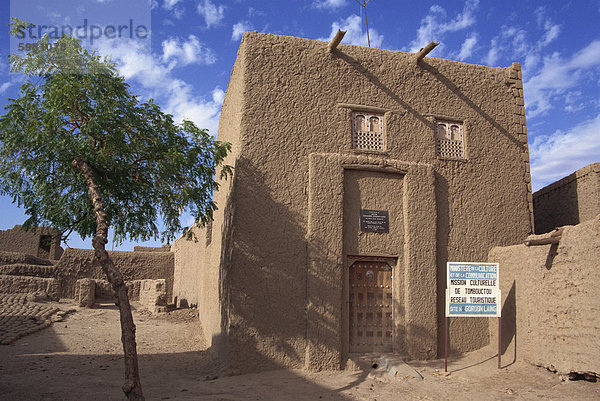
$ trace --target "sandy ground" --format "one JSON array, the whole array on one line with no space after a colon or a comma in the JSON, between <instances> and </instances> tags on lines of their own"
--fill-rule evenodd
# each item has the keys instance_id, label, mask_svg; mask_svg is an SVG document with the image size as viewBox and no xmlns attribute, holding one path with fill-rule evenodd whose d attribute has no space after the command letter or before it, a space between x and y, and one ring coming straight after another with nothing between
<instances>
[{"instance_id":1,"label":"sandy ground","mask_svg":"<svg viewBox=\"0 0 600 401\"><path fill-rule=\"evenodd\" d=\"M142 311L133 313L137 328L141 378L147 400L369 400L373 401L398 400L446 400L458 398L488 400L600 400L600 383L564 380L546 370L503 358L503 369L498 370L494 350L481 350L459 359L451 357L448 376L443 373L443 361L409 364L425 378L421 381L405 376L392 378L387 373L369 370L310 373L296 370L283 370L234 377L214 378L219 368L204 344L202 330L193 310L177 310L156 317ZM0 346L0 400L124 400L121 390L123 367L118 312L114 305L104 304L94 309L82 309L66 302L53 303L63 310L74 309L60 322L56 322L49 328L22 338L10 345Z\"/></svg>"}]
</instances>

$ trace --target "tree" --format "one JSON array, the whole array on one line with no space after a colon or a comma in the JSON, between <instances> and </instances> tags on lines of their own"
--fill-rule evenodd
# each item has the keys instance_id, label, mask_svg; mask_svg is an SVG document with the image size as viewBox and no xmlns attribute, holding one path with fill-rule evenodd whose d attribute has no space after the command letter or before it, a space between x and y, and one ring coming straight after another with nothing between
<instances>
[{"instance_id":1,"label":"tree","mask_svg":"<svg viewBox=\"0 0 600 401\"><path fill-rule=\"evenodd\" d=\"M115 64L86 49L74 37L64 36L53 44L45 36L25 55L11 55L11 72L23 72L29 78L20 88L20 97L9 100L6 113L0 117L0 193L11 196L18 205L24 207L29 217L24 225L31 228L48 223L67 235L75 231L83 237L91 237L95 256L116 293L121 322L126 379L123 389L129 400L144 400L138 372L135 329L124 280L105 249L109 227L113 228L115 239L146 240L159 237L164 241L169 241L182 231L190 236L192 231L181 225L180 217L182 210L189 210L197 222L207 223L216 207L212 199L212 192L218 189L216 174L218 168L222 179L231 173L231 168L222 164L230 148L229 144L219 142L189 120L177 125L171 115L163 113L153 101L142 102L129 92L129 87L117 72ZM30 25L15 18L11 23L11 35L17 36ZM161 217L165 228L160 233L156 222Z\"/></svg>"}]
</instances>

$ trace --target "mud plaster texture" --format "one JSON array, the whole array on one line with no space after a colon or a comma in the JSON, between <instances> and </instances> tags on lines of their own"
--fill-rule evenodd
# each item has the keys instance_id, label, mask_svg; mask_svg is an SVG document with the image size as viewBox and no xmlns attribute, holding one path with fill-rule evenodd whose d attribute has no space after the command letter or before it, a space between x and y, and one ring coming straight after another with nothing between
<instances>
[{"instance_id":1,"label":"mud plaster texture","mask_svg":"<svg viewBox=\"0 0 600 401\"><path fill-rule=\"evenodd\" d=\"M36 230L26 231L20 225L16 225L12 229L6 230L0 230L0 251L23 253L45 259L57 260L61 257L63 250L60 246L61 239L57 230L45 227L41 227ZM46 242L42 241L43 235Z\"/></svg>"},{"instance_id":2,"label":"mud plaster texture","mask_svg":"<svg viewBox=\"0 0 600 401\"><path fill-rule=\"evenodd\" d=\"M41 292L46 294L52 299L57 301L60 297L60 285L59 281L53 278L46 278L34 277L20 276L0 275L0 293L11 294L21 294Z\"/></svg>"},{"instance_id":3,"label":"mud plaster texture","mask_svg":"<svg viewBox=\"0 0 600 401\"><path fill-rule=\"evenodd\" d=\"M521 70L518 62L507 68L493 68L428 57L417 64L413 54L345 45L328 54L326 42L257 33L246 33L240 46L221 113L218 138L233 145L227 163L235 167L234 177L223 183L214 198L219 207L212 226L196 229L198 243L180 239L172 246L175 254L174 298L197 306L208 344L221 356L226 373L235 374L287 367L314 370L343 368L348 356L347 275L350 252L367 257L381 255L394 258L395 351L414 359L434 358L443 352L444 297L446 261L485 261L491 247L517 244L533 232L532 200ZM378 112L384 115L385 151L369 152L352 149L352 111ZM464 352L482 347L489 342L487 319L453 319L450 327L452 352ZM462 122L464 128L466 157L462 160L436 157L435 128L438 119ZM359 232L357 209L389 210L391 227L388 234Z\"/></svg>"},{"instance_id":4,"label":"mud plaster texture","mask_svg":"<svg viewBox=\"0 0 600 401\"><path fill-rule=\"evenodd\" d=\"M35 257L34 256L21 253L0 251L0 275L20 276L46 278L53 278L55 273L55 265L56 261L52 261Z\"/></svg>"},{"instance_id":5,"label":"mud plaster texture","mask_svg":"<svg viewBox=\"0 0 600 401\"><path fill-rule=\"evenodd\" d=\"M592 372L600 376L600 338L597 331L600 326L600 271L597 264L600 259L600 214L594 218L578 225L565 227L559 245L529 246L521 245L493 248L489 255L489 261L500 263L500 285L502 293L502 351L507 359L517 358L562 373L575 372L579 373ZM491 344L497 342L497 325L494 320L490 325ZM545 236L532 236L532 238L542 238Z\"/></svg>"},{"instance_id":6,"label":"mud plaster texture","mask_svg":"<svg viewBox=\"0 0 600 401\"><path fill-rule=\"evenodd\" d=\"M115 265L120 271L126 281L146 279L166 279L167 297L171 297L173 282L173 261L174 255L170 252L141 252L109 251L110 256ZM61 298L74 298L77 280L87 278L100 280L107 279L99 264L94 262L94 250L67 248L55 266L55 277L61 282Z\"/></svg>"},{"instance_id":7,"label":"mud plaster texture","mask_svg":"<svg viewBox=\"0 0 600 401\"><path fill-rule=\"evenodd\" d=\"M537 234L547 233L558 227L566 225L574 225L591 219L600 214L600 163L593 163L575 172L564 178L541 189L533 194L534 204L535 230Z\"/></svg>"}]
</instances>

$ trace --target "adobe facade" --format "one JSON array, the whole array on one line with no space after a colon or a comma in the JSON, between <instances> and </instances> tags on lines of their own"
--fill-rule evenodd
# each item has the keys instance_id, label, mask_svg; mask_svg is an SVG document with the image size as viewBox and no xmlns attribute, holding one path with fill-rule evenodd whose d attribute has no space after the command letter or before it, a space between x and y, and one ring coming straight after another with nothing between
<instances>
[{"instance_id":1,"label":"adobe facade","mask_svg":"<svg viewBox=\"0 0 600 401\"><path fill-rule=\"evenodd\" d=\"M533 193L534 205L535 229L537 234L546 233L558 227L566 225L575 225L592 219L600 213L600 163L593 163Z\"/></svg>"},{"instance_id":2,"label":"adobe facade","mask_svg":"<svg viewBox=\"0 0 600 401\"><path fill-rule=\"evenodd\" d=\"M414 54L345 45L330 53L325 42L259 33L246 33L241 43L221 112L218 139L233 144L227 163L235 167L234 177L224 183L214 197L219 207L210 226L195 229L198 242L180 239L171 246L175 256L173 296L177 303L197 305L207 340L220 355L227 373L235 374L286 367L316 370L343 368L350 352L394 352L413 359L432 359L443 353L445 274L447 261L485 261L492 247L516 244L533 232L531 187L521 72L518 62L507 68L494 68L429 57L417 62ZM453 352L471 351L489 343L488 320L483 318L460 318L450 320L450 345Z\"/></svg>"}]
</instances>

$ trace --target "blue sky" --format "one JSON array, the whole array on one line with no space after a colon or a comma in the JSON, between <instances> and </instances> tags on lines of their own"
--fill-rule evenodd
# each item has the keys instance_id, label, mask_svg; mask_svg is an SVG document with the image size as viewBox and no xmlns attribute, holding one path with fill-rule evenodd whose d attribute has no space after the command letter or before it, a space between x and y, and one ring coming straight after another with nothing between
<instances>
[{"instance_id":1,"label":"blue sky","mask_svg":"<svg viewBox=\"0 0 600 401\"><path fill-rule=\"evenodd\" d=\"M533 185L534 191L590 163L600 161L600 10L600 0L563 1L559 2L516 0L495 1L471 0L429 1L371 0L367 8L372 47L403 51L416 51L432 40L442 42L430 55L469 63L505 67L516 61L522 64ZM86 20L104 27L130 20L150 29L152 35L129 40L108 35L98 37L93 46L119 63L120 73L125 76L133 91L143 99L154 98L161 107L178 119L187 118L216 134L221 105L242 34L249 30L329 41L338 28L348 31L342 43L366 46L367 40L361 8L355 0L252 0L77 0L4 0L0 7L6 25L11 14L23 13L34 23L61 26L70 24L74 27ZM5 40L0 40L0 105L5 105L9 98L16 96L24 77L9 73L6 57L15 43L9 40L7 27L3 27ZM5 197L0 197L0 229L7 229L24 221L25 215ZM81 241L75 234L68 244L73 247L90 247L91 240ZM131 249L134 244L127 242L113 249Z\"/></svg>"}]
</instances>

